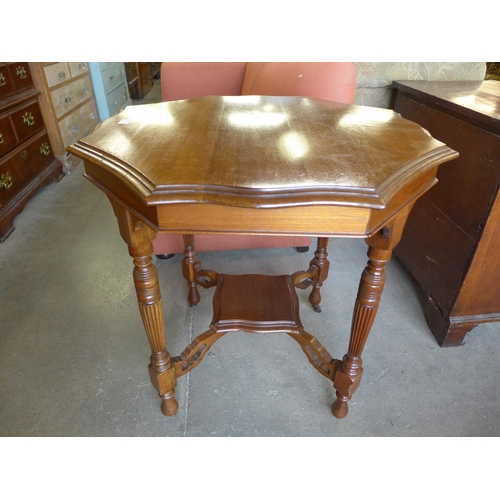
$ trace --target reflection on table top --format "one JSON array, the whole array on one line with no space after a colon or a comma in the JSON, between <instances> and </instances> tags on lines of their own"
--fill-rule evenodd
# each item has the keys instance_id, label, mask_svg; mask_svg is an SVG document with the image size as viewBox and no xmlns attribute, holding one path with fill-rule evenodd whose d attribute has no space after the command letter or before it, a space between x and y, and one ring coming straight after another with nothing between
<instances>
[{"instance_id":1,"label":"reflection on table top","mask_svg":"<svg viewBox=\"0 0 500 500\"><path fill-rule=\"evenodd\" d=\"M102 183L120 180L147 205L175 203L212 203L255 208L300 205L333 204L384 208L386 203L418 175L455 156L455 152L433 138L418 125L402 118L391 110L358 106L300 97L242 96L230 97L210 96L201 98L131 107L102 123L96 131L67 150L87 160L87 174Z\"/></svg>"}]
</instances>

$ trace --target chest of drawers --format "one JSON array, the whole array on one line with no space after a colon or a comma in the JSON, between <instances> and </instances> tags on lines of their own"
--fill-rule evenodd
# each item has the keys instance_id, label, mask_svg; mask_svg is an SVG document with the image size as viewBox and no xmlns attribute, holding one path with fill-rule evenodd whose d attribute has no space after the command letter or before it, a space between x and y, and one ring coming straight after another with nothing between
<instances>
[{"instance_id":1,"label":"chest of drawers","mask_svg":"<svg viewBox=\"0 0 500 500\"><path fill-rule=\"evenodd\" d=\"M428 296L426 315L429 327L441 346L458 346L462 344L466 334L479 324L500 321L500 81L460 82L442 82L406 81L394 83L398 91L395 109L405 118L416 122L460 154L459 158L439 168L437 185L418 200L412 211L396 253Z\"/></svg>"},{"instance_id":2,"label":"chest of drawers","mask_svg":"<svg viewBox=\"0 0 500 500\"><path fill-rule=\"evenodd\" d=\"M44 62L40 63L29 63L35 86L40 92L40 107L54 151L55 156L62 162L64 172L71 173L79 162L79 160L66 152L66 147L88 134L100 120L88 63L84 62Z\"/></svg>"},{"instance_id":3,"label":"chest of drawers","mask_svg":"<svg viewBox=\"0 0 500 500\"><path fill-rule=\"evenodd\" d=\"M38 101L39 93L33 86L33 82L28 63L0 63L0 241L4 241L14 229L13 222L14 217L21 212L28 200L44 185L54 179L59 180L63 175L61 164L54 156Z\"/></svg>"},{"instance_id":4,"label":"chest of drawers","mask_svg":"<svg viewBox=\"0 0 500 500\"><path fill-rule=\"evenodd\" d=\"M100 119L104 120L116 114L127 106L132 104L128 90L125 67L124 62L90 62L89 65L91 75L99 113Z\"/></svg>"},{"instance_id":5,"label":"chest of drawers","mask_svg":"<svg viewBox=\"0 0 500 500\"><path fill-rule=\"evenodd\" d=\"M140 62L125 62L128 85L129 93L132 99L140 100L153 88L153 77L159 73L160 63ZM152 65L156 65L153 68Z\"/></svg>"}]
</instances>

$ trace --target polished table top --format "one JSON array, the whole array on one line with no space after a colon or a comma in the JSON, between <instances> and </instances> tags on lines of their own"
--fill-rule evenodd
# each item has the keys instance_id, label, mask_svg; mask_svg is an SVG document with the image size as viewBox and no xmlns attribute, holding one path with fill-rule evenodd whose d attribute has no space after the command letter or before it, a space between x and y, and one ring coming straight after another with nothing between
<instances>
[{"instance_id":1,"label":"polished table top","mask_svg":"<svg viewBox=\"0 0 500 500\"><path fill-rule=\"evenodd\" d=\"M199 227L180 227L170 224L174 212L152 209L156 206L185 204L220 205L243 208L267 208L309 206L358 207L365 226L352 231L360 235L376 231L382 220L369 222L369 209L383 210L393 201L392 211L402 208L394 200L405 190L417 192L430 187L435 180L433 171L436 166L457 154L431 137L418 125L404 119L390 110L343 104L303 97L240 96L233 97L208 96L203 98L129 107L118 115L105 121L97 130L67 149L86 160L86 176L103 189L129 204L130 208L148 220L156 229L197 232ZM315 234L327 234L328 230L320 225L310 230ZM251 233L256 229L252 226L240 231ZM229 224L225 229L230 232L237 230ZM405 193L404 202L412 197ZM298 227L298 234L307 232ZM276 234L284 232L278 227Z\"/></svg>"}]
</instances>

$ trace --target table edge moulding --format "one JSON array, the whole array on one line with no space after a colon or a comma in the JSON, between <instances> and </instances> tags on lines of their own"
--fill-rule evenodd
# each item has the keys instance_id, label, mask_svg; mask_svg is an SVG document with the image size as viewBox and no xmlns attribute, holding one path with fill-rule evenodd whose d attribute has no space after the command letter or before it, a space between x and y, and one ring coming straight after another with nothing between
<instances>
[{"instance_id":1,"label":"table edge moulding","mask_svg":"<svg viewBox=\"0 0 500 500\"><path fill-rule=\"evenodd\" d=\"M467 333L480 324L500 321L500 166L500 81L441 82L401 81L394 83L397 93L395 109L404 117L421 125L437 139L446 143L460 154L459 158L440 167L437 172L438 186L419 199L408 221L404 236L396 252L428 297L425 314L429 327L441 347L462 346Z\"/></svg>"},{"instance_id":2,"label":"table edge moulding","mask_svg":"<svg viewBox=\"0 0 500 500\"><path fill-rule=\"evenodd\" d=\"M456 152L433 138L419 126L390 111L301 97L245 96L210 96L202 98L132 107L102 123L94 132L67 149L84 160L85 176L108 196L116 216L120 232L134 261L134 278L140 311L152 353L149 368L150 378L162 401L161 410L167 417L176 414L178 406L174 396L177 378L196 368L216 340L231 331L242 330L254 333L285 333L295 339L317 371L332 381L337 397L331 410L338 419L347 416L348 403L359 384L363 373L361 354L377 312L385 279L385 266L400 239L407 216L416 200L435 184L438 165L458 156ZM309 303L319 313L322 287L328 275L328 238L337 236L365 238L368 245L368 264L362 273L354 309L349 346L343 359L334 359L320 342L304 329L299 317L297 289L311 288ZM318 237L317 248L307 270L298 270L286 276L225 275L203 268L195 252L196 233L303 235ZM152 242L158 232L183 233L185 248L182 271L187 283L188 302L194 306L201 300L198 288L217 287L213 298L214 316L207 330L194 339L179 356L170 356L166 347L163 312L158 276L152 257Z\"/></svg>"}]
</instances>

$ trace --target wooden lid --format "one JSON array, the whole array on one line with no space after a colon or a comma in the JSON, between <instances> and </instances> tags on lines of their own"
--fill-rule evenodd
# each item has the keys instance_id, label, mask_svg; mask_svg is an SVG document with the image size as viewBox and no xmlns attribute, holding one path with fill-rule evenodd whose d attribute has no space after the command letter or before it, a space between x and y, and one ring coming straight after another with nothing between
<instances>
[{"instance_id":1,"label":"wooden lid","mask_svg":"<svg viewBox=\"0 0 500 500\"><path fill-rule=\"evenodd\" d=\"M400 92L409 96L432 107L443 111L460 119L465 120L483 129L500 135L500 81L491 80L479 81L415 81L398 81L393 84Z\"/></svg>"}]
</instances>

